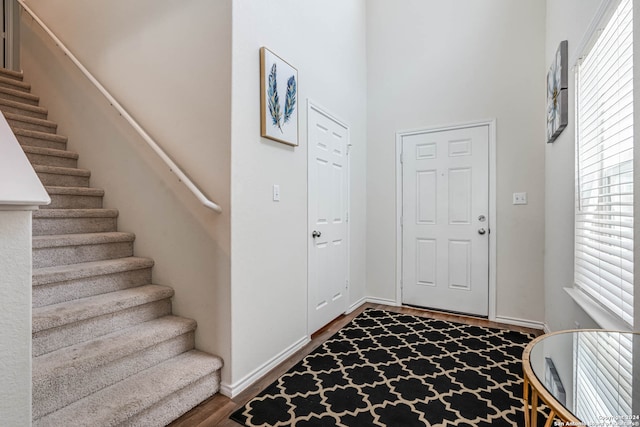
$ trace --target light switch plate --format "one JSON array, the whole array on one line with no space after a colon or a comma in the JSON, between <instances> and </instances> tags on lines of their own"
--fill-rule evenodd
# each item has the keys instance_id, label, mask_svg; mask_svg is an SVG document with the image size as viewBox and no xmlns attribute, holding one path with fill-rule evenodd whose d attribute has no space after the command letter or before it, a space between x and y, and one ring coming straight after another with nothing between
<instances>
[{"instance_id":1,"label":"light switch plate","mask_svg":"<svg viewBox=\"0 0 640 427\"><path fill-rule=\"evenodd\" d=\"M518 193L513 193L513 205L523 205L527 204L527 193L525 192L516 192Z\"/></svg>"}]
</instances>

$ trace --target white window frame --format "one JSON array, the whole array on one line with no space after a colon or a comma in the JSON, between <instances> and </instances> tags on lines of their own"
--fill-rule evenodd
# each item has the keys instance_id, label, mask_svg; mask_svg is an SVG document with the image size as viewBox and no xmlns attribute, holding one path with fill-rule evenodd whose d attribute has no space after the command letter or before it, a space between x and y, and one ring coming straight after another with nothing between
<instances>
[{"instance_id":1,"label":"white window frame","mask_svg":"<svg viewBox=\"0 0 640 427\"><path fill-rule=\"evenodd\" d=\"M582 56L576 62L576 87L575 91L576 101L576 179L576 193L575 222L576 226L574 243L576 252L574 268L575 279L573 287L566 290L586 312L602 327L610 329L629 330L633 327L633 301L630 302L631 315L629 318L629 307L623 310L624 302L617 313L609 309L601 302L606 296L605 287L610 285L605 281L598 282L606 284L599 289L594 277L610 273L603 273L604 269L585 261L584 248L596 247L593 253L601 253L594 258L601 259L600 256L608 257L607 252L613 251L615 244L611 246L601 244L598 248L597 238L593 236L600 233L593 233L585 236L585 223L590 228L590 223L584 220L584 211L581 211L581 198L583 187L581 181L580 148L586 153L580 140L580 124L578 120L579 110L581 105L579 97L581 92L579 74L583 60L589 61L590 55L597 53L598 41L603 34L605 28L616 12L621 1L607 3L607 8L603 8L598 15L596 25L593 25L589 35L580 50ZM629 277L629 271L628 261L625 267L620 266L620 277ZM600 204L605 192L598 192L598 197L591 196L590 203L596 198ZM616 227L622 234L629 231L621 223ZM595 225L604 218L600 215L593 215ZM604 173L608 168L603 166L604 162L599 161L600 166L599 170ZM611 270L610 265L600 262L600 264ZM631 293L633 296L633 277L631 283ZM633 275L633 261L631 261L631 275ZM633 234L633 224L630 232ZM621 238L620 245L624 245ZM624 282L620 286L624 289ZM622 303L626 298L621 298ZM625 295L621 290L621 296ZM585 264L590 270L588 272ZM633 110L633 103L630 108ZM630 145L633 146L633 140Z\"/></svg>"}]
</instances>

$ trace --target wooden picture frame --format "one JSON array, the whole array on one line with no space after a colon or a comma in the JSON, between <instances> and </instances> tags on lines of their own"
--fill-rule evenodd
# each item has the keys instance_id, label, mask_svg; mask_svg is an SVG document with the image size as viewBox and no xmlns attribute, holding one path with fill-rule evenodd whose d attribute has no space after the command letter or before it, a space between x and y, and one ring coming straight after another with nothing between
<instances>
[{"instance_id":1,"label":"wooden picture frame","mask_svg":"<svg viewBox=\"0 0 640 427\"><path fill-rule=\"evenodd\" d=\"M298 70L292 66L267 48L263 46L260 50L260 91L261 136L276 141L293 146L299 146L298 127L298 112L299 108L298 95Z\"/></svg>"}]
</instances>

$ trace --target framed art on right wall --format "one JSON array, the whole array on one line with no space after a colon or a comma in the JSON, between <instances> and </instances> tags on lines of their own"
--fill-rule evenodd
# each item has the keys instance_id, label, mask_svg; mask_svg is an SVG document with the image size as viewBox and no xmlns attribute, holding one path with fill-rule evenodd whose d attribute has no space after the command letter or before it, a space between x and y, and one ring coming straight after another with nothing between
<instances>
[{"instance_id":1,"label":"framed art on right wall","mask_svg":"<svg viewBox=\"0 0 640 427\"><path fill-rule=\"evenodd\" d=\"M568 124L568 82L567 57L568 43L565 39L560 44L547 75L547 122L546 139L547 143L553 142Z\"/></svg>"}]
</instances>

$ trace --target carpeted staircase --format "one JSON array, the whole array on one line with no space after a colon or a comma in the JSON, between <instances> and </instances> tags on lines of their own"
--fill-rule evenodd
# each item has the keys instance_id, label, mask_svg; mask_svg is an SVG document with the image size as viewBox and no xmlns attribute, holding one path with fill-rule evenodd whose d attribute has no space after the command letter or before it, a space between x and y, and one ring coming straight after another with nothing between
<instances>
[{"instance_id":1,"label":"carpeted staircase","mask_svg":"<svg viewBox=\"0 0 640 427\"><path fill-rule=\"evenodd\" d=\"M78 154L66 150L66 138L56 134L57 124L47 120L47 111L38 106L39 99L30 93L30 85L24 83L20 73L0 69L0 107L51 198L51 204L33 213L33 325L32 330L33 382L33 426L110 426L119 425L164 426L218 391L222 362L219 358L194 349L195 321L171 315L172 288L151 284L153 260L133 256L134 234L117 231L117 210L102 208L103 190L89 187L90 171L77 168Z\"/></svg>"}]
</instances>

